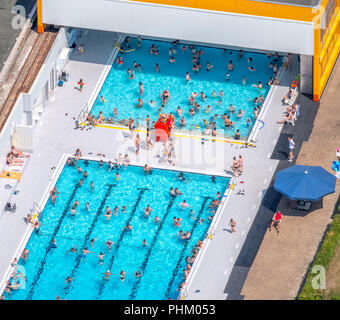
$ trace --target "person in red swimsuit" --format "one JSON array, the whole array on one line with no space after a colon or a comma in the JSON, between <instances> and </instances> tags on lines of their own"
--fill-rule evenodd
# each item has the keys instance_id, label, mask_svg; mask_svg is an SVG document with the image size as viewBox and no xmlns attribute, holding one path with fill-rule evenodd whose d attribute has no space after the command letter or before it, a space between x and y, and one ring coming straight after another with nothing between
<instances>
[{"instance_id":1,"label":"person in red swimsuit","mask_svg":"<svg viewBox=\"0 0 340 320\"><path fill-rule=\"evenodd\" d=\"M283 214L279 211L277 211L274 215L271 221L270 228L269 226L269 231L271 231L271 228L274 226L277 231L278 234L279 232L279 225L281 221L282 215Z\"/></svg>"}]
</instances>

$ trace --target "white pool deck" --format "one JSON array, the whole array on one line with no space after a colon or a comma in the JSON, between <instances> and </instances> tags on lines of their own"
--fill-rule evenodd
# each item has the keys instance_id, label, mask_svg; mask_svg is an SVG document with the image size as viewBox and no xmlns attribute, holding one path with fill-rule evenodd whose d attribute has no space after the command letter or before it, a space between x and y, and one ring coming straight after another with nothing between
<instances>
[{"instance_id":1,"label":"white pool deck","mask_svg":"<svg viewBox=\"0 0 340 320\"><path fill-rule=\"evenodd\" d=\"M47 103L47 107L36 127L34 139L34 151L24 171L23 177L15 189L21 190L18 195L12 195L12 190L4 189L4 185L10 180L0 179L0 200L1 204L0 217L0 285L8 270L8 268L27 229L24 219L33 207L33 203L41 200L54 172L53 167L57 166L63 154L68 153L73 154L77 147L86 155L95 156L100 153L105 154L106 158L114 158L120 153L129 153L130 159L139 163L158 164L160 159L157 157L159 146L155 145L151 151L145 151L144 134L141 132L141 151L139 156L135 155L134 141L128 137L128 131L103 128L94 128L87 131L75 130L74 120L92 96L103 73L113 49L113 41L118 38L117 34L95 31L89 31L82 39L86 49L82 56L73 55L65 70L71 75L69 81L54 91L52 100ZM208 243L196 273L192 277L191 284L185 293L187 299L226 299L224 290L230 274L256 215L263 197L279 161L270 159L271 155L281 131L282 125L276 123L282 116L283 108L281 102L296 72L282 73L281 85L276 87L271 98L271 104L264 117L265 126L258 132L255 148L245 148L239 145L220 142L205 142L203 146L200 140L183 137L176 138L176 147L179 167L204 170L220 173L230 170L233 156L243 155L244 161L244 172L221 215L212 238ZM15 213L3 212L3 208L11 194L11 202L16 202L17 209ZM237 220L236 232L232 234L228 225L230 218ZM74 88L81 77L85 83L84 91L80 92ZM245 195L237 195L239 189L245 189Z\"/></svg>"}]
</instances>

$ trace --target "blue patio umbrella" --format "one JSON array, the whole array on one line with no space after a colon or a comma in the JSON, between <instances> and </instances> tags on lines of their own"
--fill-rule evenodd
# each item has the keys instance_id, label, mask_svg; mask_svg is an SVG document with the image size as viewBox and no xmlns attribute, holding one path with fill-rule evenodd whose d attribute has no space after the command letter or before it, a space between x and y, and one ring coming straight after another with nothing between
<instances>
[{"instance_id":1,"label":"blue patio umbrella","mask_svg":"<svg viewBox=\"0 0 340 320\"><path fill-rule=\"evenodd\" d=\"M335 192L336 177L321 167L315 166L294 165L277 173L274 185L274 189L279 192L288 197L289 199L294 200L317 201L322 197L331 193Z\"/></svg>"}]
</instances>

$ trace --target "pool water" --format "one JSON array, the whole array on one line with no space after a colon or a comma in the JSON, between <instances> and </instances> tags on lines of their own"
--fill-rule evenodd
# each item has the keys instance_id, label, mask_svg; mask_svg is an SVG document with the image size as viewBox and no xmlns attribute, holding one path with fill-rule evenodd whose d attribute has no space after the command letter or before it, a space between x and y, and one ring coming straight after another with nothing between
<instances>
[{"instance_id":1,"label":"pool water","mask_svg":"<svg viewBox=\"0 0 340 320\"><path fill-rule=\"evenodd\" d=\"M177 45L174 63L169 64L169 52L170 42L143 40L141 48L128 52L120 52L119 57L123 57L123 64L114 63L92 107L91 114L97 118L101 110L105 118L111 118L116 122L132 117L137 125L145 125L145 119L148 114L152 122L157 121L161 104L160 96L164 90L169 90L170 99L167 105L163 108L162 113L173 113L176 117L176 123L178 127L180 118L176 112L179 105L183 111L183 115L186 120L186 125L183 129L187 131L203 132L205 127L203 119L210 123L212 115L219 114L216 123L217 129L222 129L226 137L233 137L237 129L240 129L241 137L245 140L249 135L254 123L254 98L261 95L265 98L269 90L267 83L274 72L268 66L272 60L264 54L245 52L242 58L239 57L239 51L197 46L196 49L205 51L200 60L201 68L200 72L196 73L192 70L192 53L188 47L184 53L182 49L183 45ZM195 100L201 105L200 111L191 116L188 112L190 108L188 98L194 91L200 95ZM134 60L142 66L142 71L134 71L135 79L129 80L128 69L133 69ZM224 123L220 116L225 113L230 116L231 120L235 123L234 127L225 128ZM140 97L139 82L144 84L143 107L139 108L135 107ZM230 80L226 80L227 65L231 59L235 67L230 73ZM152 44L155 44L158 49L158 55L148 53ZM230 103L236 108L236 113L229 113ZM137 48L136 39L131 39L131 48ZM260 90L254 86L259 80L264 87ZM214 67L209 71L205 70L208 61ZM187 83L185 79L186 72L189 72L191 80ZM207 96L206 102L202 100L200 96L201 91ZM224 94L221 105L219 105L221 89ZM239 110L243 110L243 116L238 119L237 114ZM212 110L208 114L204 111L209 104ZM251 65L257 70L252 72L247 68ZM118 114L114 118L113 107L118 110ZM160 68L159 73L155 72L156 62ZM150 100L154 100L156 105L150 106ZM217 97L212 96L213 89L217 93ZM253 60L251 64L247 63L250 56ZM246 76L246 85L243 85L242 80ZM101 95L106 101L101 102ZM201 129L195 129L199 125ZM250 119L249 125L246 120Z\"/></svg>"},{"instance_id":2,"label":"pool water","mask_svg":"<svg viewBox=\"0 0 340 320\"><path fill-rule=\"evenodd\" d=\"M77 172L76 168L65 165L56 185L60 194L55 205L48 201L42 213L40 234L33 233L26 247L29 251L27 262L20 259L19 265L25 266L26 282L22 289L7 295L5 299L54 300L58 295L62 299L74 300L79 299L177 299L179 285L183 280L183 269L186 265L185 257L189 256L198 239L203 239L209 227L210 203L218 191L223 195L229 182L229 178L216 176L215 183L210 175L184 173L186 181L178 180L178 171L154 169L151 175L145 175L142 167L129 166L125 169L121 168L119 181L115 180L116 170L109 172L107 164L100 168L98 162L79 160L78 165L90 174L81 187L76 186L83 175ZM110 206L112 213L115 206L121 207L126 205L126 214L120 208L118 216L113 216L108 222L104 215L106 206ZM181 240L177 235L180 230L192 232L191 240ZM170 186L176 187L185 194L172 198L169 194ZM70 215L72 204L77 199L80 204L74 217ZM87 246L92 253L87 254L86 262L80 258L82 249ZM202 224L190 217L190 209L195 210L195 217L204 219ZM153 210L149 218L145 218L144 211L148 204ZM137 279L132 274L139 268L144 271L144 275ZM182 218L180 226L176 227L172 224L174 216ZM185 198L191 207L184 210L179 205ZM128 271L124 283L120 281L120 270ZM104 281L104 272L109 269L112 274L109 281ZM115 243L110 253L105 243L109 239ZM67 252L72 246L77 246L79 254ZM100 265L98 256L101 251L104 255L104 264ZM133 227L132 231L122 230L127 223ZM162 223L156 224L152 221L157 214ZM51 248L52 237L56 239L57 248ZM69 275L73 280L72 285L64 282ZM91 206L89 212L84 208L87 200ZM90 181L94 181L94 192L90 187ZM144 239L148 242L146 248L141 244ZM93 248L89 241L95 239Z\"/></svg>"}]
</instances>

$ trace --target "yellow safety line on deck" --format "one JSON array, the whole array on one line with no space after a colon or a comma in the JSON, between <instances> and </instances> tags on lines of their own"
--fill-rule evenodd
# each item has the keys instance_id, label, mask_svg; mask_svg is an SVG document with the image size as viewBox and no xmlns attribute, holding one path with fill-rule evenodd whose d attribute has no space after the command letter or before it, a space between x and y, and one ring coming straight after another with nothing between
<instances>
[{"instance_id":1,"label":"yellow safety line on deck","mask_svg":"<svg viewBox=\"0 0 340 320\"><path fill-rule=\"evenodd\" d=\"M246 142L238 141L231 141L226 139L207 137L201 138L201 137L185 135L176 133L177 134L173 134L177 137L192 138L200 140L204 139L205 140L211 140L215 142L217 141L219 142L230 143L234 144L247 145L253 147L255 146L255 144ZM95 127L107 128L111 129L128 131L130 130L128 128L112 126L108 125L104 125L100 124L102 125L95 125ZM148 132L146 130L136 129L135 130L137 132L144 133ZM80 123L80 125L87 126L87 124L85 123Z\"/></svg>"}]
</instances>

